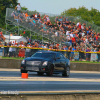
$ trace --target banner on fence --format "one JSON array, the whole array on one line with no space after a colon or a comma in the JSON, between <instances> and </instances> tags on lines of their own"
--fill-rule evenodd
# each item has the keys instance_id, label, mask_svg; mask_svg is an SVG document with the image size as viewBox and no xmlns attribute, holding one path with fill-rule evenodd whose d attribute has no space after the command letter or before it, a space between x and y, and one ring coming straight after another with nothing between
<instances>
[{"instance_id":1,"label":"banner on fence","mask_svg":"<svg viewBox=\"0 0 100 100\"><path fill-rule=\"evenodd\" d=\"M96 61L97 59L97 54L93 53L91 53L91 61Z\"/></svg>"},{"instance_id":2,"label":"banner on fence","mask_svg":"<svg viewBox=\"0 0 100 100\"><path fill-rule=\"evenodd\" d=\"M79 52L74 52L74 58L75 60L79 60Z\"/></svg>"},{"instance_id":3,"label":"banner on fence","mask_svg":"<svg viewBox=\"0 0 100 100\"><path fill-rule=\"evenodd\" d=\"M25 57L25 49L19 49L19 53L18 56L21 57Z\"/></svg>"}]
</instances>

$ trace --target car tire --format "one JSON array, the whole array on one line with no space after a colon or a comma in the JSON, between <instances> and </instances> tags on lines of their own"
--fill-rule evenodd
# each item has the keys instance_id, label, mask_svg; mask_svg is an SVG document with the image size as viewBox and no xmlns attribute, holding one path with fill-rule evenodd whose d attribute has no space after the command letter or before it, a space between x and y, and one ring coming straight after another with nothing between
<instances>
[{"instance_id":1,"label":"car tire","mask_svg":"<svg viewBox=\"0 0 100 100\"><path fill-rule=\"evenodd\" d=\"M63 76L69 77L70 73L70 68L71 67L67 66L64 71L64 73L62 73L62 77Z\"/></svg>"},{"instance_id":2,"label":"car tire","mask_svg":"<svg viewBox=\"0 0 100 100\"><path fill-rule=\"evenodd\" d=\"M25 70L21 70L21 73L27 73L27 71Z\"/></svg>"},{"instance_id":3,"label":"car tire","mask_svg":"<svg viewBox=\"0 0 100 100\"><path fill-rule=\"evenodd\" d=\"M49 68L48 72L47 73L48 76L52 76L54 71L54 66L52 64Z\"/></svg>"},{"instance_id":4,"label":"car tire","mask_svg":"<svg viewBox=\"0 0 100 100\"><path fill-rule=\"evenodd\" d=\"M45 73L41 72L37 72L38 75L43 75Z\"/></svg>"}]
</instances>

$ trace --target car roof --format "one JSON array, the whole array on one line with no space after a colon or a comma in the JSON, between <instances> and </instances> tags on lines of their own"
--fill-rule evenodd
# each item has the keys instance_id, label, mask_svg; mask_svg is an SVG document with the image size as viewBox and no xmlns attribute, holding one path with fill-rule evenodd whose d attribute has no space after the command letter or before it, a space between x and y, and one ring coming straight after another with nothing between
<instances>
[{"instance_id":1,"label":"car roof","mask_svg":"<svg viewBox=\"0 0 100 100\"><path fill-rule=\"evenodd\" d=\"M60 53L58 52L45 50L40 50L36 52L38 52L49 53Z\"/></svg>"}]
</instances>

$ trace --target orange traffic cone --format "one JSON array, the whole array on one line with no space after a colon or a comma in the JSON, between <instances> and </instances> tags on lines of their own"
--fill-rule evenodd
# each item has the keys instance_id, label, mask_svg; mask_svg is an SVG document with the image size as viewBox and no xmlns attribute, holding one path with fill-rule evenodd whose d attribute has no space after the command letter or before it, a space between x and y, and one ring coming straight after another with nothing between
<instances>
[{"instance_id":1,"label":"orange traffic cone","mask_svg":"<svg viewBox=\"0 0 100 100\"><path fill-rule=\"evenodd\" d=\"M28 78L28 73L22 73L21 76L21 78Z\"/></svg>"}]
</instances>

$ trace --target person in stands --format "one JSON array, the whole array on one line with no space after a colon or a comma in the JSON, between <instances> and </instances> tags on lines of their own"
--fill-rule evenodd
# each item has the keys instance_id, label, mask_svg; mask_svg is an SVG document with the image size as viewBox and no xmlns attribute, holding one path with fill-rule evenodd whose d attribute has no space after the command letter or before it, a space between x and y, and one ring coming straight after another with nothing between
<instances>
[{"instance_id":1,"label":"person in stands","mask_svg":"<svg viewBox=\"0 0 100 100\"><path fill-rule=\"evenodd\" d=\"M14 8L18 11L16 12L19 13L21 12L21 7L19 2L18 5Z\"/></svg>"}]
</instances>

